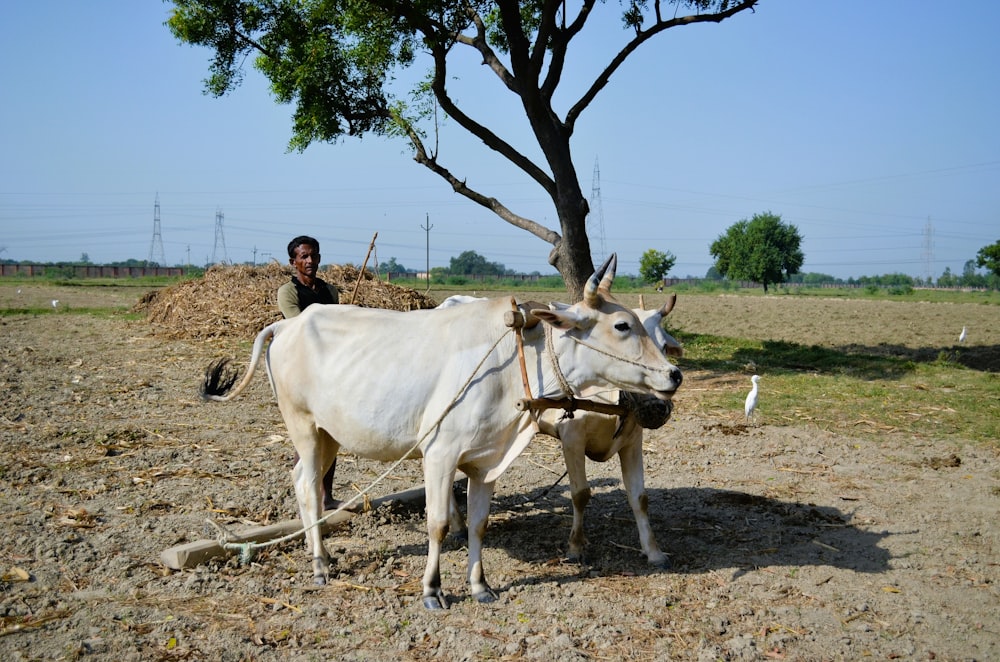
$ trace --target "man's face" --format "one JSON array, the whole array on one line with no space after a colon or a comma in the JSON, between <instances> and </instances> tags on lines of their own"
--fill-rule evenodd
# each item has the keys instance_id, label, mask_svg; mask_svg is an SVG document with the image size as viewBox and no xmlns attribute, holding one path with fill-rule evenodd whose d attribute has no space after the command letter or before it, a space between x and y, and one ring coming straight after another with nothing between
<instances>
[{"instance_id":1,"label":"man's face","mask_svg":"<svg viewBox=\"0 0 1000 662\"><path fill-rule=\"evenodd\" d=\"M315 278L320 262L320 256L319 252L315 250L313 246L306 244L301 244L295 248L295 256L290 261L301 281L303 277L310 279Z\"/></svg>"}]
</instances>

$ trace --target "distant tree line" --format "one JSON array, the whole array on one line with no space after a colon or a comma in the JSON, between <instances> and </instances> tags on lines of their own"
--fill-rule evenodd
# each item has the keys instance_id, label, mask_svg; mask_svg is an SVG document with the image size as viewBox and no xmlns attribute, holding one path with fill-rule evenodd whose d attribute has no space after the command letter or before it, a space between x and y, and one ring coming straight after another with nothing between
<instances>
[{"instance_id":1,"label":"distant tree line","mask_svg":"<svg viewBox=\"0 0 1000 662\"><path fill-rule=\"evenodd\" d=\"M767 212L735 223L711 245L711 253L717 260L705 273L704 280L758 283L767 291L768 285L783 283L808 286L844 285L887 289L897 291L918 287L1000 289L1000 240L981 249L975 259L966 260L961 274L954 274L948 267L938 279L915 277L900 273L854 277L843 279L817 272L799 272L805 258L800 248L801 239L795 226L782 223L780 216ZM494 262L470 249L451 259L448 267L432 267L430 275L431 282L459 285L475 280L491 279L516 283L528 280L558 287L563 279L557 275L543 275L537 271L527 274L518 273L499 262ZM620 274L622 288L662 284L678 259L671 253L651 248L641 256L639 277ZM64 267L69 278L73 267L94 266L86 252L76 261L43 263L0 258L1 265L27 265L47 267L54 273ZM415 277L422 271L401 265L394 256L372 266L381 274L406 274ZM147 268L165 266L145 260L129 259L100 265L112 267ZM202 270L185 267L186 271L197 272Z\"/></svg>"}]
</instances>

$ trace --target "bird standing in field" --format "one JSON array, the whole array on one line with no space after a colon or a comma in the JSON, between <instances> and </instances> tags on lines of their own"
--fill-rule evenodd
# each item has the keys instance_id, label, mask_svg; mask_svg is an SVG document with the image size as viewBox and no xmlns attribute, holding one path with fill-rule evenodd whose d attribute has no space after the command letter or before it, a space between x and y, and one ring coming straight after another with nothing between
<instances>
[{"instance_id":1,"label":"bird standing in field","mask_svg":"<svg viewBox=\"0 0 1000 662\"><path fill-rule=\"evenodd\" d=\"M760 378L758 375L751 376L752 388L746 398L744 410L747 422L750 422L757 406L758 398L758 385Z\"/></svg>"},{"instance_id":2,"label":"bird standing in field","mask_svg":"<svg viewBox=\"0 0 1000 662\"><path fill-rule=\"evenodd\" d=\"M51 302L52 307L55 308L58 306L59 300L57 299L53 299Z\"/></svg>"},{"instance_id":3,"label":"bird standing in field","mask_svg":"<svg viewBox=\"0 0 1000 662\"><path fill-rule=\"evenodd\" d=\"M959 336L959 341L960 343L964 343L967 337L967 330L965 326L963 326L962 330Z\"/></svg>"}]
</instances>

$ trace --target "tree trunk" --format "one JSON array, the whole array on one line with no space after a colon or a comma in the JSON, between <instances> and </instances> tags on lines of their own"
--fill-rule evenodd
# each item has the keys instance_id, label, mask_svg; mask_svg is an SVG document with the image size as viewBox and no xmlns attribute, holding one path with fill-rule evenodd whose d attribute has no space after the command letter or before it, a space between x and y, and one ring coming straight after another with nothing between
<instances>
[{"instance_id":1,"label":"tree trunk","mask_svg":"<svg viewBox=\"0 0 1000 662\"><path fill-rule=\"evenodd\" d=\"M561 236L550 252L549 261L559 272L562 276L572 303L582 300L584 288L594 269L589 240L586 230L586 220L589 206L575 180L575 171L570 167L572 182L555 196L555 202L560 222Z\"/></svg>"},{"instance_id":2,"label":"tree trunk","mask_svg":"<svg viewBox=\"0 0 1000 662\"><path fill-rule=\"evenodd\" d=\"M584 288L594 269L586 223L590 211L588 201L580 187L570 145L571 133L553 119L554 115L548 112L529 116L551 172L553 186L549 191L559 219L561 236L554 242L549 257L549 263L557 269L563 278L571 303L582 300Z\"/></svg>"}]
</instances>

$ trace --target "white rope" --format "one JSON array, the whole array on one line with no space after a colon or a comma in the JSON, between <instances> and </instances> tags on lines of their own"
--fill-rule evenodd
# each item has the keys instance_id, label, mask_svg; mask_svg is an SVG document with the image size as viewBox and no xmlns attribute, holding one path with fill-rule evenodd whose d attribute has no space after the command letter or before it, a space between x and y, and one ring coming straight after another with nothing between
<instances>
[{"instance_id":1,"label":"white rope","mask_svg":"<svg viewBox=\"0 0 1000 662\"><path fill-rule=\"evenodd\" d=\"M456 394L452 400L435 422L422 437L415 442L413 446L380 475L367 487L326 515L320 518L313 524L309 526L304 526L298 530L281 537L263 542L255 542L231 543L224 540L229 536L225 530L210 520L206 520L219 530L219 543L225 549L235 549L240 551L240 560L245 563L252 559L258 549L268 547L282 543L302 535L311 529L324 523L332 516L346 509L372 490L397 468L404 461L425 441L430 434L436 430L451 411L489 357L497 347L512 330L508 330L497 339L475 368L472 373Z\"/></svg>"},{"instance_id":2,"label":"white rope","mask_svg":"<svg viewBox=\"0 0 1000 662\"><path fill-rule=\"evenodd\" d=\"M559 382L564 395L572 400L574 396L572 389L564 375L558 363L558 357L555 352L553 341L553 331L551 326L545 325L545 331L546 349L550 357L554 371Z\"/></svg>"},{"instance_id":3,"label":"white rope","mask_svg":"<svg viewBox=\"0 0 1000 662\"><path fill-rule=\"evenodd\" d=\"M564 334L564 336L577 343L607 357L635 366L649 370L650 367L636 360L626 358L609 352L590 344L585 341L568 334Z\"/></svg>"}]
</instances>

